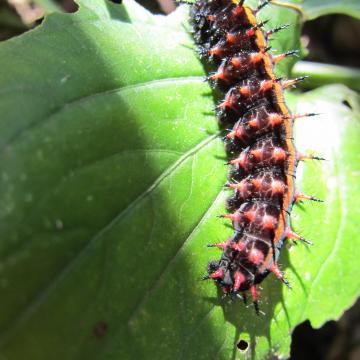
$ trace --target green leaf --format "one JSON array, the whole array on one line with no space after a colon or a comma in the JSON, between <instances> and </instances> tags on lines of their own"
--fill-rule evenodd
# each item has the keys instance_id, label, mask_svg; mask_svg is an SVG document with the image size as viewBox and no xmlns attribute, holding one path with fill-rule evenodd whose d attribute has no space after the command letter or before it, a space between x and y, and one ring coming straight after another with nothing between
<instances>
[{"instance_id":1,"label":"green leaf","mask_svg":"<svg viewBox=\"0 0 360 360\"><path fill-rule=\"evenodd\" d=\"M76 14L55 13L36 29L0 45L0 165L0 290L0 356L9 360L68 359L227 359L238 356L236 344L240 338L250 341L250 349L259 360L272 350L286 355L290 341L289 330L308 317L316 327L329 318L337 318L354 300L359 284L355 258L358 239L355 229L358 209L352 200L358 195L357 166L358 103L352 92L342 87L332 87L288 98L304 111L315 109L330 115L314 120L304 120L297 129L302 146L323 150L329 161L305 166L300 187L326 199L327 205L306 205L306 212L296 211L295 224L304 228L317 245L313 248L297 247L283 253L282 261L295 288L292 293L270 278L265 280L261 306L267 316L256 317L252 308L239 303L229 304L219 297L214 283L199 281L210 258L218 258L218 251L204 248L206 244L224 239L231 232L215 216L224 211L225 194L221 189L226 177L225 156L217 125L211 111L214 106L210 88L203 81L203 68L196 56L191 39L185 31L187 11L184 7L167 18L153 16L130 0L123 7L99 0L82 0ZM298 23L295 12L278 7L271 19L272 25L290 21ZM281 49L289 49L298 43L298 27L293 27L280 42ZM302 136L302 125L312 127ZM289 72L290 63L284 64L283 72ZM352 112L342 101L353 107Z\"/></svg>"},{"instance_id":2,"label":"green leaf","mask_svg":"<svg viewBox=\"0 0 360 360\"><path fill-rule=\"evenodd\" d=\"M357 0L326 0L328 1L320 0L303 0L303 3L301 5L304 11L306 19L314 19L320 16L337 13L351 16L360 19L360 2Z\"/></svg>"}]
</instances>

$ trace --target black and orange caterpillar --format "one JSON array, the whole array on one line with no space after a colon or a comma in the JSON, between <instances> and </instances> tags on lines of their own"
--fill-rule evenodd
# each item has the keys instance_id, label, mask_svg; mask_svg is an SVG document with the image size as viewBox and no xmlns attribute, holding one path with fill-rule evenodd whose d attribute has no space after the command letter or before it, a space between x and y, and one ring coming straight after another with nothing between
<instances>
[{"instance_id":1,"label":"black and orange caterpillar","mask_svg":"<svg viewBox=\"0 0 360 360\"><path fill-rule=\"evenodd\" d=\"M256 286L271 272L290 287L277 263L285 239L299 240L310 243L293 231L290 226L290 213L294 203L303 199L321 201L317 198L298 193L295 188L295 178L298 161L306 159L322 159L314 156L299 154L295 147L293 137L293 123L295 118L316 114L291 114L284 100L283 91L304 79L302 78L285 80L275 77L274 65L286 57L296 54L297 51L291 51L275 56L269 53L268 39L275 33L287 27L283 26L264 31L264 23L257 23L256 14L271 1L265 1L254 9L244 4L245 0L200 0L191 5L191 17L194 37L200 56L216 66L218 71L209 75L208 80L215 85L225 94L225 98L217 107L217 115L221 124L230 124L234 127L225 135L225 143L230 159L228 163L231 167L227 188L234 189L234 194L228 201L229 213L221 216L232 221L234 233L231 238L221 243L208 245L222 249L221 260L209 262L207 279L214 279L225 294L234 297L250 290L257 314L259 311Z\"/></svg>"}]
</instances>

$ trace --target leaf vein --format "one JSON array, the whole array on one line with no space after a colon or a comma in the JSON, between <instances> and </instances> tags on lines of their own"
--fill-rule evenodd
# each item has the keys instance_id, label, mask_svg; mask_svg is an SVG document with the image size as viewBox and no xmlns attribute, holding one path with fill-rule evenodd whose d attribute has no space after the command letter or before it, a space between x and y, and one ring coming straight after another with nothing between
<instances>
[{"instance_id":1,"label":"leaf vein","mask_svg":"<svg viewBox=\"0 0 360 360\"><path fill-rule=\"evenodd\" d=\"M64 280L81 259L86 255L86 250L88 249L116 224L120 221L133 209L147 197L168 177L184 162L189 158L218 138L220 133L210 136L186 153L171 166L164 171L153 183L130 204L116 216L105 226L94 234L86 244L79 252L59 273L50 284L48 284L37 295L14 320L8 329L0 333L0 346L4 345L14 332L25 323L43 302L46 298L57 286L60 282ZM195 231L201 223L201 220L194 230Z\"/></svg>"},{"instance_id":2,"label":"leaf vein","mask_svg":"<svg viewBox=\"0 0 360 360\"><path fill-rule=\"evenodd\" d=\"M142 83L138 83L114 88L101 91L88 95L83 96L68 102L59 106L55 108L39 120L29 124L13 134L7 141L3 143L1 150L3 150L7 147L10 146L20 138L24 133L37 127L44 123L63 111L73 106L77 106L88 101L101 96L105 96L117 93L141 89L151 86L155 86L162 85L167 83L178 82L184 83L189 82L203 82L203 78L200 76L180 76L178 77L166 78L147 81Z\"/></svg>"}]
</instances>

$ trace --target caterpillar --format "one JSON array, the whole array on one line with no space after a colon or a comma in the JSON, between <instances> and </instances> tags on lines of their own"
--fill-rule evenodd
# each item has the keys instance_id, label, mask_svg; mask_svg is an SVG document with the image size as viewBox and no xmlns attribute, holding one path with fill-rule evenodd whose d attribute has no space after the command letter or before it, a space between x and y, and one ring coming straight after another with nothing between
<instances>
[{"instance_id":1,"label":"caterpillar","mask_svg":"<svg viewBox=\"0 0 360 360\"><path fill-rule=\"evenodd\" d=\"M207 78L213 86L217 86L224 95L224 99L216 106L216 113L220 124L228 124L232 126L224 138L226 150L229 155L229 179L225 186L235 192L227 201L228 213L219 217L231 220L234 232L230 238L220 243L207 245L219 248L222 252L220 260L209 262L205 279L213 279L225 295L233 298L240 297L246 302L246 292L250 291L256 313L260 312L258 303L257 284L261 283L268 274L272 273L286 285L291 287L277 263L286 239L298 240L310 245L311 243L292 230L290 224L290 213L295 202L305 200L322 201L314 197L297 192L295 184L296 171L299 161L309 159L323 159L312 155L300 154L296 149L293 137L293 123L296 118L317 115L314 113L292 114L285 103L283 92L305 78L285 79L277 78L274 72L274 65L286 57L296 55L296 50L277 55L271 55L268 43L269 37L288 26L284 25L268 30L264 29L265 22L257 22L256 14L272 0L266 0L254 8L246 5L244 0L201 0L191 4L190 15L195 43L200 57L218 69L214 72L209 74Z\"/></svg>"}]
</instances>

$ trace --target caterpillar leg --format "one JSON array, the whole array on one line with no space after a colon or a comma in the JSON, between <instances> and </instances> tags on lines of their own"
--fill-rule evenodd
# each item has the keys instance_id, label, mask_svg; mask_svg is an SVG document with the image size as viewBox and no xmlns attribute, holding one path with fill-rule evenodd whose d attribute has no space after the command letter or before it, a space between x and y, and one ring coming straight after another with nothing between
<instances>
[{"instance_id":1,"label":"caterpillar leg","mask_svg":"<svg viewBox=\"0 0 360 360\"><path fill-rule=\"evenodd\" d=\"M258 296L257 292L256 285L252 285L250 288L250 292L252 297L255 310L256 314L259 315L260 315L260 311L258 301Z\"/></svg>"}]
</instances>

